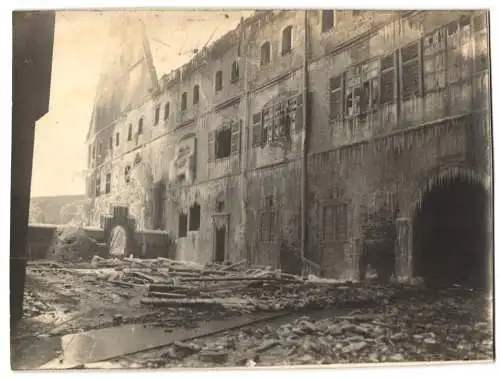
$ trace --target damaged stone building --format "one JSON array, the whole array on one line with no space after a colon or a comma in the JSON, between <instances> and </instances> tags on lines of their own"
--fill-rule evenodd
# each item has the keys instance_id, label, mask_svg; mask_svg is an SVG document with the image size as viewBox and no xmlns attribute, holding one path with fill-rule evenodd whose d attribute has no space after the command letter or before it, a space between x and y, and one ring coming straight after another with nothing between
<instances>
[{"instance_id":1,"label":"damaged stone building","mask_svg":"<svg viewBox=\"0 0 500 380\"><path fill-rule=\"evenodd\" d=\"M406 279L418 276L449 281L463 281L486 276L492 259L491 198L491 133L488 13L481 11L259 11L196 55L187 64L158 79L146 39L133 32L129 41L136 41L133 55L117 55L111 74L105 77L96 101L88 137L89 157L88 194L93 203L89 223L96 223L111 203L127 203L140 228L164 230L175 239L175 258L203 262L247 259L250 263L300 271L303 262L309 271L337 279L359 279L372 267L381 275Z\"/></svg>"}]
</instances>

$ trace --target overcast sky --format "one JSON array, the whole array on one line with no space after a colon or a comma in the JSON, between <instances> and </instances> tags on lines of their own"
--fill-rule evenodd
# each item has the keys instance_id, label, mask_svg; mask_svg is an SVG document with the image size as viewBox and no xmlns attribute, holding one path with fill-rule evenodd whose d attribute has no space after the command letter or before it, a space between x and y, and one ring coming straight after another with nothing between
<instances>
[{"instance_id":1,"label":"overcast sky","mask_svg":"<svg viewBox=\"0 0 500 380\"><path fill-rule=\"evenodd\" d=\"M73 11L57 13L56 20L50 106L49 111L37 124L35 131L35 141L32 183L32 196L39 196L73 194L84 194L85 186L83 172L86 168L87 150L85 143L97 83L106 48L107 37L110 32L110 21L121 16L119 12L94 12ZM190 52L194 49L203 47L213 35L211 41L237 26L241 16L250 16L251 11L211 11L206 12L168 11L136 11L133 16L141 18L144 22L151 47L154 63L159 77L189 60L193 56Z\"/></svg>"}]
</instances>

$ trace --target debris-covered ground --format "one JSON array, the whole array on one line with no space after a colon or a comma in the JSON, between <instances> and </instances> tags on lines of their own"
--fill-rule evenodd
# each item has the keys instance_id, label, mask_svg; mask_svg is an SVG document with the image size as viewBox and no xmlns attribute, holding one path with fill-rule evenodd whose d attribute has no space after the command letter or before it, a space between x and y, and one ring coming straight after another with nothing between
<instances>
[{"instance_id":1,"label":"debris-covered ground","mask_svg":"<svg viewBox=\"0 0 500 380\"><path fill-rule=\"evenodd\" d=\"M481 295L463 290L453 290L432 295L414 293L405 300L400 299L379 307L362 307L343 310L333 309L312 312L298 317L291 317L258 326L247 327L215 336L179 343L165 348L119 359L114 362L124 367L185 367L244 366L397 362L468 360L493 360L493 332L488 311L488 300Z\"/></svg>"},{"instance_id":2,"label":"debris-covered ground","mask_svg":"<svg viewBox=\"0 0 500 380\"><path fill-rule=\"evenodd\" d=\"M493 334L491 320L491 300L482 294L457 287L443 291L430 291L421 286L361 284L342 284L312 277L306 280L268 268L248 267L242 263L204 266L165 259L143 260L131 258L106 260L96 256L89 262L70 263L50 262L35 262L28 266L25 305L25 319L14 336L14 341L26 344L33 340L111 326L136 323L163 327L165 334L180 328L194 328L206 322L240 315L274 311L285 311L289 313L286 317L188 341L178 341L173 345L113 359L113 365L121 367L194 367L358 363L363 362L469 360L491 360L493 356Z\"/></svg>"}]
</instances>

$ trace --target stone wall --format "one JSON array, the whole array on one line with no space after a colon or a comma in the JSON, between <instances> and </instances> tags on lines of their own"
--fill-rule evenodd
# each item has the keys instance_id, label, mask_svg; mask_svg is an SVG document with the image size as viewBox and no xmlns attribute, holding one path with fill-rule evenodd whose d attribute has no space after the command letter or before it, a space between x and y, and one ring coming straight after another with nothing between
<instances>
[{"instance_id":1,"label":"stone wall","mask_svg":"<svg viewBox=\"0 0 500 380\"><path fill-rule=\"evenodd\" d=\"M281 254L292 255L300 251L300 204L301 200L300 173L300 160L293 160L273 167L253 170L248 173L247 185L247 219L245 236L250 259L253 264L280 267Z\"/></svg>"},{"instance_id":2,"label":"stone wall","mask_svg":"<svg viewBox=\"0 0 500 380\"><path fill-rule=\"evenodd\" d=\"M110 193L96 200L94 213L98 215L118 199L127 200L123 177L124 163L131 164L139 153L149 169L152 184L165 184L164 197L151 201L164 209L163 228L175 241L171 249L177 259L205 263L214 260L216 227L223 223L227 227L225 260L236 261L244 257L254 264L294 267L301 243L301 161L303 130L308 132L307 181L307 258L318 264L326 276L342 279L359 278L361 256L370 240L370 251L397 249L394 229L397 219L411 217L413 208L429 182L444 170L471 170L486 177L491 167L491 151L483 149L491 140L489 132L489 70L481 64L478 47L487 47L487 39L476 30L480 22L470 20L471 11L378 12L337 11L332 29L321 31L321 11L309 11L309 114L305 126L300 116L304 109L298 106L288 139L255 144L258 115L270 106L304 94L304 13L299 11L266 11L244 22L242 28L233 31L164 80L161 94L156 94L129 117L145 114L143 138L128 144L103 167L115 173ZM356 79L363 64L376 62L378 85L370 84L370 108L362 113L347 114L348 97L346 91L348 74ZM237 134L231 134L231 146L238 148L227 157L213 158L213 134L227 121L241 122ZM174 172L178 146L188 139L194 139L192 176L178 182ZM144 188L144 202L130 208L141 230L151 226L147 210L151 205L150 188ZM443 44L448 50L444 66L435 70L428 44ZM189 226L192 206L200 206L199 225L180 236L180 215L185 214ZM282 53L283 31L292 25L291 51ZM262 64L259 57L262 43L270 42L270 63ZM409 271L410 260L396 263L396 275L406 275ZM215 76L220 69L223 73L223 89L214 89ZM232 64L239 64L239 79L231 82ZM195 85L200 85L199 103L192 104ZM338 82L340 98L333 97L331 84ZM161 107L160 121L156 126L153 117L156 107ZM179 109L183 92L187 94L186 110ZM404 255L411 256L411 246L398 242L409 252ZM386 221L377 218L383 210ZM170 111L165 117L167 103Z\"/></svg>"},{"instance_id":3,"label":"stone wall","mask_svg":"<svg viewBox=\"0 0 500 380\"><path fill-rule=\"evenodd\" d=\"M472 166L463 143L463 134L470 126L471 118L462 118L456 123L444 122L374 142L354 145L310 156L308 168L308 208L309 248L311 256L325 268L326 272L335 276L356 277L358 272L360 246L355 253L351 250L357 240L363 239L366 228L375 229L374 234L382 234L383 224L375 221L375 226L369 226L371 216L379 214L384 209L390 213L394 223L399 214L403 216L409 215L415 193L425 182L439 171L448 168ZM329 221L324 217L325 208L341 205L346 207L346 231L341 240L327 242L322 235ZM454 152L445 156L444 152Z\"/></svg>"},{"instance_id":4,"label":"stone wall","mask_svg":"<svg viewBox=\"0 0 500 380\"><path fill-rule=\"evenodd\" d=\"M135 246L138 250L134 254L135 257L149 258L164 257L172 258L175 257L175 247L166 233L161 231L155 231L145 230L134 233ZM57 228L64 226L54 225L47 225L40 224L36 225L29 225L28 234L28 240L26 250L26 254L29 260L36 260L45 259L49 257L51 246L54 240ZM103 229L88 227L83 228L87 236L101 243L105 243L104 233Z\"/></svg>"}]
</instances>

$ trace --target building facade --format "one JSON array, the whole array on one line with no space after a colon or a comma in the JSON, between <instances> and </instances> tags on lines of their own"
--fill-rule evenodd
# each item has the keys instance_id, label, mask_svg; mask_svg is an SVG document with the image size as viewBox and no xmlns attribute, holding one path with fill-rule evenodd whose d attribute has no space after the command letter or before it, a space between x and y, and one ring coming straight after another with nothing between
<instances>
[{"instance_id":1,"label":"building facade","mask_svg":"<svg viewBox=\"0 0 500 380\"><path fill-rule=\"evenodd\" d=\"M454 218L487 220L491 190L491 130L488 14L482 11L259 11L197 55L185 65L157 80L146 39L141 40L131 58L121 58L121 70L114 70L116 88L107 85L108 97L97 101L88 137L89 153L88 195L93 201L90 220L96 223L112 202L128 203L142 228L167 230L174 238L177 259L203 262L245 259L254 264L288 268L306 262L311 270L340 279L358 279L370 266L402 278L428 274L424 268L438 267L427 253L432 233L424 219L437 219L428 194L450 188L443 198L480 186L469 214ZM451 226L440 237L451 244ZM466 259L459 259L456 271L464 270ZM481 249L490 254L490 247L477 245L469 249ZM464 209L458 203L449 205L450 210ZM96 123L97 114L110 114ZM488 221L482 230L492 233Z\"/></svg>"}]
</instances>

